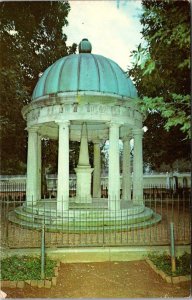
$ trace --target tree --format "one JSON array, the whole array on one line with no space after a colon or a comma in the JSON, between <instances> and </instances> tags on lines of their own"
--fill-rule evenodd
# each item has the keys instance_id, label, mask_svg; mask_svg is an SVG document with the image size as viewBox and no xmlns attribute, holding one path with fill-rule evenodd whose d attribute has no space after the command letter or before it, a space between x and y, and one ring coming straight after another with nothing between
<instances>
[{"instance_id":1,"label":"tree","mask_svg":"<svg viewBox=\"0 0 192 300\"><path fill-rule=\"evenodd\" d=\"M26 138L27 134L24 129L26 125L21 115L21 110L23 106L30 102L32 92L38 79L40 73L56 60L61 57L76 52L76 43L68 48L66 45L66 36L63 32L63 27L67 25L67 18L70 8L69 4L65 1L41 2L26 1L24 2L0 2L0 13L1 23L0 27L1 59L0 67L1 85L1 115L0 119L1 123L1 133L0 137L1 149L1 173L16 173L24 171L23 164L26 160Z\"/></svg>"},{"instance_id":2,"label":"tree","mask_svg":"<svg viewBox=\"0 0 192 300\"><path fill-rule=\"evenodd\" d=\"M175 167L175 162L180 160L184 161L189 160L190 150L190 145L188 140L184 140L184 135L179 129L177 125L168 131L164 129L165 123L166 121L158 114L149 114L147 120L146 120L148 128L150 128L144 135L143 143L144 153L144 161L150 164L152 168L158 171L172 171ZM183 171L184 169L180 167L180 163L178 170ZM162 169L162 165L166 165L166 168ZM188 161L188 170L190 169L190 165Z\"/></svg>"},{"instance_id":3,"label":"tree","mask_svg":"<svg viewBox=\"0 0 192 300\"><path fill-rule=\"evenodd\" d=\"M148 114L144 124L148 127L148 131L144 136L144 153L145 157L154 167L158 167L160 162L168 162L173 163L176 159L185 157L189 159L190 144L189 146L190 124L190 58L190 5L188 1L177 1L169 0L159 1L155 0L151 1L147 0L142 0L143 11L140 21L143 26L142 33L145 43L138 46L137 50L132 52L133 60L133 66L129 71L137 87L141 101L141 106L144 112ZM169 155L170 149L172 149L172 154Z\"/></svg>"}]
</instances>

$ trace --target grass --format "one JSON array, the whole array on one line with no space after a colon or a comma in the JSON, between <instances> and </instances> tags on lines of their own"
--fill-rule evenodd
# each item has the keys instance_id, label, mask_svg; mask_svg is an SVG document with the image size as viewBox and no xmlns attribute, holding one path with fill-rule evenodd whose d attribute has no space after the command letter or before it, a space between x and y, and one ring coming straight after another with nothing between
<instances>
[{"instance_id":1,"label":"grass","mask_svg":"<svg viewBox=\"0 0 192 300\"><path fill-rule=\"evenodd\" d=\"M190 271L191 263L191 255L187 253L184 253L182 256L176 257L176 270L173 274L171 268L171 256L165 253L160 255L154 254L149 254L148 257L154 264L156 267L166 273L167 275L180 276L190 275L191 269Z\"/></svg>"},{"instance_id":2,"label":"grass","mask_svg":"<svg viewBox=\"0 0 192 300\"><path fill-rule=\"evenodd\" d=\"M19 281L20 280L40 280L41 278L41 259L37 257L32 257L24 256L20 257L16 256L12 256L1 260L1 280ZM47 279L51 279L54 275L54 268L56 265L56 261L51 260L47 258L46 260L45 267L45 278Z\"/></svg>"}]
</instances>

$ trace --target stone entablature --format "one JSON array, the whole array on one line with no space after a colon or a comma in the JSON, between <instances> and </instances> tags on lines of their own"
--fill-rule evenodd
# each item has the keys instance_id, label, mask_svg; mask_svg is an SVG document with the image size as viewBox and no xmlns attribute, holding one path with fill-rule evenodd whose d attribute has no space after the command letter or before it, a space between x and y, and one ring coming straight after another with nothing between
<instances>
[{"instance_id":1,"label":"stone entablature","mask_svg":"<svg viewBox=\"0 0 192 300\"><path fill-rule=\"evenodd\" d=\"M37 125L39 134L43 137L48 137L54 139L58 139L58 129L57 122L61 122L70 121L70 140L75 141L80 141L81 128L80 124L86 119L88 130L88 140L91 141L94 139L107 139L109 134L109 127L111 122L119 123L120 129L119 137L124 138L130 128L142 128L142 124L143 116L139 110L137 105L137 101L132 99L123 100L113 96L114 95L105 95L104 98L99 98L100 94L92 96L85 93L77 96L76 94L67 97L66 99L63 94L62 97L49 97L41 99L40 100L31 102L28 106L24 108L22 112L25 119L27 119L27 129Z\"/></svg>"},{"instance_id":2,"label":"stone entablature","mask_svg":"<svg viewBox=\"0 0 192 300\"><path fill-rule=\"evenodd\" d=\"M86 101L77 100L75 97L69 101L61 96L61 98L57 97L58 98L53 97L53 98L44 99L37 102L32 102L22 111L23 115L27 120L28 126L30 126L47 122L52 122L56 119L69 120L82 120L86 113L86 120L93 119L93 118L99 121L103 121L118 120L121 118L121 122L128 125L133 126L140 127L142 123L143 117L137 106L137 102L130 99L127 101L123 101L116 99L112 98L113 101L106 103L101 98L98 104L98 98L94 96L95 103L91 101L91 97L87 97ZM111 99L111 95L109 98Z\"/></svg>"}]
</instances>

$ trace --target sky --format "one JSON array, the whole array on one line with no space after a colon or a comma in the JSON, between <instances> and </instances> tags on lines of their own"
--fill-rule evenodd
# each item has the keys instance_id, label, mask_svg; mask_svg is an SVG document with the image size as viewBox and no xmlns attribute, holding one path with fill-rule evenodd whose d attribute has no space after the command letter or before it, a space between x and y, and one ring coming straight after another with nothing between
<instances>
[{"instance_id":1,"label":"sky","mask_svg":"<svg viewBox=\"0 0 192 300\"><path fill-rule=\"evenodd\" d=\"M139 20L139 16L141 13L141 1L139 0L96 0L74 0L69 2L72 10L69 12L68 19L69 25L64 28L64 32L67 36L67 44L69 47L73 43L78 43L84 38L88 38L92 45L92 53L102 55L115 61L122 69L126 71L128 66L131 66L131 56L130 58L131 51L136 50L137 45L141 44L141 36L140 32L142 28Z\"/></svg>"}]
</instances>

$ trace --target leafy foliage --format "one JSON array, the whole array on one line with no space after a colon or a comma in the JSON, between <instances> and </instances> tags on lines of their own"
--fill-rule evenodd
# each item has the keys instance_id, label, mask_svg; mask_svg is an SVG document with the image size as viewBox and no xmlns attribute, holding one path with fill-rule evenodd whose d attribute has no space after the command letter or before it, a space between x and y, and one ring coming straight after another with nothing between
<instances>
[{"instance_id":1,"label":"leafy foliage","mask_svg":"<svg viewBox=\"0 0 192 300\"><path fill-rule=\"evenodd\" d=\"M174 94L171 94L172 100L172 102L165 102L163 97L143 97L143 100L140 102L142 110L145 112L150 109L153 112L160 112L162 117L166 120L164 127L167 131L171 128L176 126L179 125L182 132L190 132L190 117L189 113L190 107L190 96L188 95L185 96L176 94L172 93Z\"/></svg>"},{"instance_id":2,"label":"leafy foliage","mask_svg":"<svg viewBox=\"0 0 192 300\"><path fill-rule=\"evenodd\" d=\"M16 256L12 256L4 259L1 262L1 280L9 280L13 281L14 280L40 280L41 278L41 259L36 257L32 257L24 256L20 257ZM56 265L56 261L51 260L47 258L46 260L45 267L45 279L49 279L54 276L54 268Z\"/></svg>"},{"instance_id":3,"label":"leafy foliage","mask_svg":"<svg viewBox=\"0 0 192 300\"><path fill-rule=\"evenodd\" d=\"M172 142L172 149L177 149L178 144L183 144L184 153L180 153L183 159L186 147L189 152L189 143L188 139L190 135L190 40L190 4L187 0L181 1L166 0L162 1L152 0L142 0L143 12L140 20L143 27L142 34L145 42L132 52L133 61L133 65L128 73L133 77L141 99L142 110L146 113L147 117L144 125L148 127L147 138L145 144L150 143L149 136L159 135L158 137L164 145L159 147L159 151L156 152L157 148L151 149L151 153L147 153L148 161L153 167L157 168L158 161L161 156L161 151L166 152L166 147L170 148ZM167 157L173 161L177 158L173 150L173 157ZM151 130L152 121L152 117L154 123ZM146 135L143 136L145 141ZM169 130L169 134L165 133Z\"/></svg>"},{"instance_id":4,"label":"leafy foliage","mask_svg":"<svg viewBox=\"0 0 192 300\"><path fill-rule=\"evenodd\" d=\"M190 140L185 140L185 135L181 132L177 126L174 127L167 131L163 129L166 122L160 115L151 113L148 117L145 124L150 128L145 132L143 141L144 155L144 161L147 162L158 171L169 172L176 168L176 164L178 170L183 171L188 171L190 167L189 162L183 167L178 161L184 161L189 160L190 152ZM163 165L166 165L163 170L162 167ZM175 162L177 161L177 165Z\"/></svg>"},{"instance_id":5,"label":"leafy foliage","mask_svg":"<svg viewBox=\"0 0 192 300\"><path fill-rule=\"evenodd\" d=\"M171 256L165 253L160 255L154 253L148 255L149 259L155 264L157 268L163 271L168 275L180 276L185 275L190 275L190 265L191 259L190 254L186 253L179 257L176 257L176 270L174 274L172 274L171 265Z\"/></svg>"},{"instance_id":6,"label":"leafy foliage","mask_svg":"<svg viewBox=\"0 0 192 300\"><path fill-rule=\"evenodd\" d=\"M60 57L76 52L76 43L68 48L66 45L66 36L63 32L63 27L67 25L67 18L70 7L67 1L46 2L42 1L36 2L31 1L19 2L4 2L0 2L0 16L1 20L0 31L1 55L0 74L1 80L0 84L1 90L1 105L0 109L1 115L0 119L1 125L0 144L1 142L1 172L15 174L25 172L23 166L26 159L26 139L25 122L21 115L21 110L23 106L30 102L32 92L38 79L40 74L51 64Z\"/></svg>"}]
</instances>

